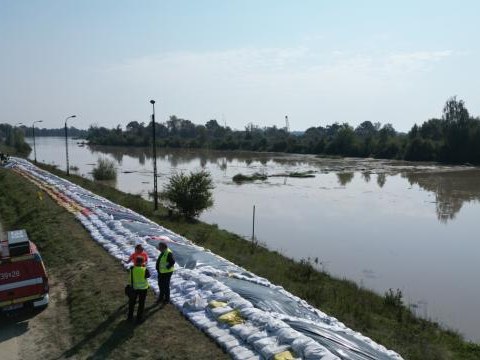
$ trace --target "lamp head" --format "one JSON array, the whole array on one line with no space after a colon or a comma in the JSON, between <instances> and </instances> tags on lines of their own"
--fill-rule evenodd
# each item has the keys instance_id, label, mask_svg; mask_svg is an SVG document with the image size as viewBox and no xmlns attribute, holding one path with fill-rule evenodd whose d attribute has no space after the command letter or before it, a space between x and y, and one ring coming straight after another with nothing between
<instances>
[{"instance_id":1,"label":"lamp head","mask_svg":"<svg viewBox=\"0 0 480 360\"><path fill-rule=\"evenodd\" d=\"M152 105L156 103L155 102L154 100L150 100L150 102Z\"/></svg>"}]
</instances>

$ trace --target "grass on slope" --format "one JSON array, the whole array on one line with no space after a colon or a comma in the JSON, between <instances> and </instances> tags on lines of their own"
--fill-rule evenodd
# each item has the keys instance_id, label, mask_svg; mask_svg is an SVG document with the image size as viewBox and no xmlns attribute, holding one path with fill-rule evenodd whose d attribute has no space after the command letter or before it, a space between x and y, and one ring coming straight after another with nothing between
<instances>
[{"instance_id":1,"label":"grass on slope","mask_svg":"<svg viewBox=\"0 0 480 360\"><path fill-rule=\"evenodd\" d=\"M224 359L229 358L216 344L184 318L170 304L162 309L154 305L154 295L151 291L147 297L146 310L146 320L142 325L136 326L126 322L127 301L123 291L128 276L121 265L102 248L94 242L83 227L73 216L55 203L45 193L41 201L38 196L38 188L20 176L8 170L0 169L0 217L5 229L26 229L32 241L36 243L43 256L48 272L58 281L62 282L66 288L70 326L55 330L56 336L70 338L71 347L63 352L59 357L130 359L138 357L161 359ZM51 327L59 326L52 321Z\"/></svg>"},{"instance_id":2,"label":"grass on slope","mask_svg":"<svg viewBox=\"0 0 480 360\"><path fill-rule=\"evenodd\" d=\"M333 278L327 273L316 271L310 261L295 262L278 253L259 246L252 247L249 242L234 234L202 222L187 222L178 218L173 219L168 217L164 209L155 213L151 202L144 200L138 195L126 194L108 186L96 183L82 177L73 175L67 177L64 172L48 165L42 167L83 187L135 211L205 247L239 265L279 285L330 315L336 317L350 327L373 339L388 348L396 351L407 359L431 360L455 359L468 360L480 359L480 346L463 340L457 333L443 329L436 323L414 317L410 310L394 297L383 297L362 288L350 281Z\"/></svg>"}]
</instances>

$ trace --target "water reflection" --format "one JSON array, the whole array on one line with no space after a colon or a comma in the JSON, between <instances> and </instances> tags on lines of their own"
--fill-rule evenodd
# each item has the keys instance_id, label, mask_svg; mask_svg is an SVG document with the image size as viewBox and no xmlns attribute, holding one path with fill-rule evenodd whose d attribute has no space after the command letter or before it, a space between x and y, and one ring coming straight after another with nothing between
<instances>
[{"instance_id":1,"label":"water reflection","mask_svg":"<svg viewBox=\"0 0 480 360\"><path fill-rule=\"evenodd\" d=\"M345 186L352 181L354 177L354 173L352 172L348 172L344 173L337 173L337 176L339 185L344 186Z\"/></svg>"},{"instance_id":2,"label":"water reflection","mask_svg":"<svg viewBox=\"0 0 480 360\"><path fill-rule=\"evenodd\" d=\"M422 172L406 172L401 175L408 180L411 185L417 185L426 190L435 193L435 198L437 218L441 221L445 223L449 220L453 220L461 209L465 202L476 201L480 201L480 183L478 180L480 177L480 170L473 170L463 171L455 171L433 172L428 173Z\"/></svg>"},{"instance_id":3,"label":"water reflection","mask_svg":"<svg viewBox=\"0 0 480 360\"><path fill-rule=\"evenodd\" d=\"M362 172L362 177L366 183L370 183L369 182L371 178L371 173L367 171L363 171L365 172Z\"/></svg>"},{"instance_id":4,"label":"water reflection","mask_svg":"<svg viewBox=\"0 0 480 360\"><path fill-rule=\"evenodd\" d=\"M338 184L343 187L347 186L355 179L355 172L359 172L364 182L369 183L374 172L377 185L381 188L385 186L388 176L397 176L398 174L407 179L410 185L417 185L423 189L435 194L436 210L437 218L444 223L455 218L465 202L480 199L480 182L476 181L479 171L468 169L456 171L448 167L444 170L438 171L441 167L434 165L421 165L404 162L397 162L368 159L328 159L305 155L241 152L228 152L193 149L158 149L157 154L158 159L168 162L172 168L187 167L193 162L197 162L202 169L206 169L210 163L214 165L222 172L223 177L227 176L228 164L237 163L244 163L247 169L251 168L255 170L255 163L267 168L272 176L274 165L279 165L293 169L316 169L319 173L326 174L333 172L336 174ZM88 148L92 154L97 155L110 154L121 167L125 155L137 159L140 165L145 166L146 162L152 159L151 148L135 148L104 146L89 146ZM287 185L286 177L282 184ZM477 171L474 175L471 171Z\"/></svg>"},{"instance_id":5,"label":"water reflection","mask_svg":"<svg viewBox=\"0 0 480 360\"><path fill-rule=\"evenodd\" d=\"M381 174L377 174L377 183L380 188L383 188L384 184L385 186L386 180L386 174L384 173L379 173Z\"/></svg>"}]
</instances>

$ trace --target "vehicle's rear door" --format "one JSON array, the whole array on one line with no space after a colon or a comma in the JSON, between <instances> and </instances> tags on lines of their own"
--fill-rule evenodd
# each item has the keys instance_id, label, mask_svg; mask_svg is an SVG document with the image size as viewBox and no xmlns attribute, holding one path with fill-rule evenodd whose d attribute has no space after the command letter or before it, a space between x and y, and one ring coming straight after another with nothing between
<instances>
[{"instance_id":1,"label":"vehicle's rear door","mask_svg":"<svg viewBox=\"0 0 480 360\"><path fill-rule=\"evenodd\" d=\"M44 272L41 262L32 254L28 254L4 260L0 260L0 307L21 303L32 300L41 296L44 292Z\"/></svg>"}]
</instances>

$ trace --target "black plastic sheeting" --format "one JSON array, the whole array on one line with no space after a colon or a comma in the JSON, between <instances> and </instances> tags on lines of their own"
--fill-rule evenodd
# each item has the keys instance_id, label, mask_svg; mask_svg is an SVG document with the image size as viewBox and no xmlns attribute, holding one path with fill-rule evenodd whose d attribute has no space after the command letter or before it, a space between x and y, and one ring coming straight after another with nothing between
<instances>
[{"instance_id":1,"label":"black plastic sheeting","mask_svg":"<svg viewBox=\"0 0 480 360\"><path fill-rule=\"evenodd\" d=\"M228 277L218 278L218 279L237 293L250 302L256 307L262 310L299 318L298 320L294 320L282 319L294 329L311 338L327 348L328 350L342 359L362 360L371 359L391 359L388 355L375 349L364 342L348 334L323 327L320 324L330 325L314 313L300 306L297 302L272 288L257 284L253 284L247 281ZM307 319L311 321L317 321L319 325L312 324L311 322L302 321L301 318Z\"/></svg>"},{"instance_id":2,"label":"black plastic sheeting","mask_svg":"<svg viewBox=\"0 0 480 360\"><path fill-rule=\"evenodd\" d=\"M328 350L342 359L364 360L379 359L391 359L388 355L373 348L356 338L348 334L331 331L325 329L318 325L305 322L301 320L287 320L283 320L294 329L313 339L327 348Z\"/></svg>"}]
</instances>

